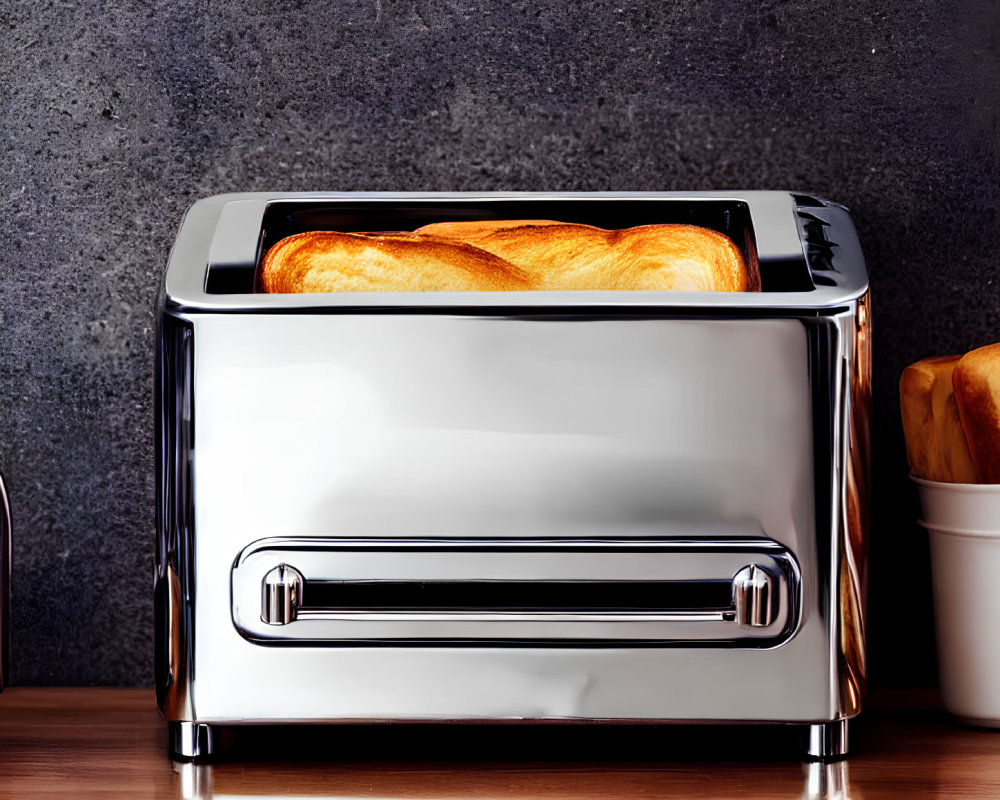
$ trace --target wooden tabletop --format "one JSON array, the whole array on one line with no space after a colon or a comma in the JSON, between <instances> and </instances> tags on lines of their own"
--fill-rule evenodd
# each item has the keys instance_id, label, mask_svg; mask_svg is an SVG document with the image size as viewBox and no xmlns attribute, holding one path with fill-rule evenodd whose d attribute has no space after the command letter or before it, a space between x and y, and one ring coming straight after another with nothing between
<instances>
[{"instance_id":1,"label":"wooden tabletop","mask_svg":"<svg viewBox=\"0 0 1000 800\"><path fill-rule=\"evenodd\" d=\"M59 689L13 688L0 695L0 798L234 798L238 797L435 798L768 798L828 798L864 800L883 798L1000 798L1000 733L957 726L936 708L933 695L912 692L883 696L853 730L855 746L851 759L828 766L800 764L791 729L748 727L639 727L628 729L587 726L416 728L406 726L232 730L222 760L208 766L173 764L166 756L166 727L154 708L152 691L137 689Z\"/></svg>"}]
</instances>

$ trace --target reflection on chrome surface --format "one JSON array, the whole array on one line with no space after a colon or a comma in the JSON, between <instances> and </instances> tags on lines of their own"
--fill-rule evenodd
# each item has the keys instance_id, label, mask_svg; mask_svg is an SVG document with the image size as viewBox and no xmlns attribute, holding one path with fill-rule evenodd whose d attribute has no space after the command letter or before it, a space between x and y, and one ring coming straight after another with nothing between
<instances>
[{"instance_id":1,"label":"reflection on chrome surface","mask_svg":"<svg viewBox=\"0 0 1000 800\"><path fill-rule=\"evenodd\" d=\"M178 795L185 800L202 800L213 797L212 766L206 765L174 762L174 770L178 778Z\"/></svg>"},{"instance_id":2,"label":"reflection on chrome surface","mask_svg":"<svg viewBox=\"0 0 1000 800\"><path fill-rule=\"evenodd\" d=\"M830 698L835 594L825 554L838 527L826 509L817 517L814 465L836 460L813 452L813 392L807 369L811 350L822 350L831 365L842 361L836 321L808 327L789 319L533 321L393 315L370 317L266 316L199 318L194 325L197 353L182 348L184 323L166 323L181 385L164 402L162 431L181 441L161 445L161 457L178 451L174 472L161 492L158 598L159 700L167 720L207 724L360 720L557 719L765 720L795 722L840 719L839 698ZM233 624L233 588L227 579L235 557L252 542L277 535L320 539L425 537L571 540L647 538L651 530L679 531L681 538L698 538L703 526L746 522L793 554L800 565L803 605L794 638L777 648L647 648L638 659L633 648L580 652L562 648L507 648L501 653L466 647L442 651L336 647L262 648L245 640ZM284 409L281 426L259 426L261 407ZM193 418L198 420L197 455L184 440ZM300 397L338 397L339 407L296 401ZM330 352L329 341L355 342L349 351ZM356 410L369 409L359 440ZM686 693L664 690L664 674L671 685L692 687ZM252 592L260 614L260 577ZM657 366L670 354L669 376ZM436 353L429 376L426 352ZM197 413L184 400L197 395Z\"/></svg>"},{"instance_id":3,"label":"reflection on chrome surface","mask_svg":"<svg viewBox=\"0 0 1000 800\"><path fill-rule=\"evenodd\" d=\"M311 776L310 783L321 783L325 786L321 795L289 778L283 782L290 794L274 793L268 785L279 782L272 776L258 781L247 766L237 767L237 775L232 775L235 792L215 791L212 765L176 762L173 767L177 777L178 797L187 800L280 800L297 797L326 798L342 800L358 797L356 775L347 794L329 794L330 788L336 785L336 773ZM376 787L369 784L369 792L364 793L365 800L388 800L392 797L452 798L462 797L541 797L550 794L533 782L520 791L517 785L508 785L496 792L483 793L482 787L462 786L462 771L446 779L439 770L423 775L418 768L406 774L407 787L391 794L375 794ZM863 800L863 796L850 788L848 761L803 764L805 783L800 800ZM767 775L755 775L755 766L740 767L740 797L748 797L746 779L759 778L763 784L769 784L760 798L793 797L782 790L788 789L767 769ZM678 796L685 795L684 786L673 786L672 770L662 772L662 789L672 797L674 787L679 790ZM715 787L719 794L698 795L708 797L728 797L727 782L724 777ZM629 784L623 779L619 797L630 797ZM558 796L571 797L571 786L563 786ZM446 781L448 786L442 794L435 793L434 788ZM649 786L642 789L632 786L637 795L646 796ZM580 797L594 797L594 792L582 789ZM371 767L373 776L381 772L374 763ZM571 767L565 780L572 782ZM587 780L586 775L581 772L580 780ZM247 792L252 786L258 791Z\"/></svg>"},{"instance_id":4,"label":"reflection on chrome surface","mask_svg":"<svg viewBox=\"0 0 1000 800\"><path fill-rule=\"evenodd\" d=\"M827 763L813 762L806 765L806 786L801 800L859 800L861 796L851 792L847 760L833 763Z\"/></svg>"}]
</instances>

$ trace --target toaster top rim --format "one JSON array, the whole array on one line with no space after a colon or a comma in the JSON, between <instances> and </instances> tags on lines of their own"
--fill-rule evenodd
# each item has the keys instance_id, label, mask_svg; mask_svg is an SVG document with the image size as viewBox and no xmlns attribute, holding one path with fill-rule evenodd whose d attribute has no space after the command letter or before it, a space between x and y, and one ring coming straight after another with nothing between
<instances>
[{"instance_id":1,"label":"toaster top rim","mask_svg":"<svg viewBox=\"0 0 1000 800\"><path fill-rule=\"evenodd\" d=\"M390 310L402 312L462 309L472 313L505 310L593 309L598 312L633 311L745 312L751 314L788 311L835 312L868 293L868 273L853 222L844 206L811 195L766 190L760 191L642 192L258 192L219 194L197 200L187 211L175 240L163 278L159 307L182 311L262 313ZM264 294L209 291L208 278L212 271L256 269L266 210L301 204L354 204L373 208L402 203L469 205L512 202L545 204L545 215L553 218L552 205L568 201L589 201L603 204L642 201L671 201L674 206L712 201L739 204L749 212L752 238L761 266L795 262L799 271L805 265L815 283L814 288L744 293L649 291L385 292L362 293ZM823 260L824 271L819 274L814 255ZM821 240L815 243L811 238L818 229Z\"/></svg>"}]
</instances>

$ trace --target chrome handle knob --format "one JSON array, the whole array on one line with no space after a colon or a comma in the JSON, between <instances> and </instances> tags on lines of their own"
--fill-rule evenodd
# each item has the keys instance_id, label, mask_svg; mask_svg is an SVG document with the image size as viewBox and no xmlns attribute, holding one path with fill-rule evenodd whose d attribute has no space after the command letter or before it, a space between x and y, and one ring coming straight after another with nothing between
<instances>
[{"instance_id":1,"label":"chrome handle knob","mask_svg":"<svg viewBox=\"0 0 1000 800\"><path fill-rule=\"evenodd\" d=\"M751 564L738 571L733 579L733 602L736 614L736 621L741 625L753 627L763 627L769 625L774 620L777 595L775 578L765 569L755 564Z\"/></svg>"},{"instance_id":2,"label":"chrome handle knob","mask_svg":"<svg viewBox=\"0 0 1000 800\"><path fill-rule=\"evenodd\" d=\"M264 577L262 584L262 604L261 619L264 623L272 625L285 625L295 620L298 607L301 605L304 578L296 569L286 564L282 564L270 570Z\"/></svg>"}]
</instances>

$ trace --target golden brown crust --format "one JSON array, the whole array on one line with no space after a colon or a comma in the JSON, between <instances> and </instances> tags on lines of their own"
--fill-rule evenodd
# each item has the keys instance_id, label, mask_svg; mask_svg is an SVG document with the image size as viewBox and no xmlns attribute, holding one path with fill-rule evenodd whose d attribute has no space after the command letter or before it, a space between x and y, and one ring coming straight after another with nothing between
<instances>
[{"instance_id":1,"label":"golden brown crust","mask_svg":"<svg viewBox=\"0 0 1000 800\"><path fill-rule=\"evenodd\" d=\"M312 292L425 291L510 291L536 288L526 272L487 252L466 244L438 237L409 233L372 235L329 232L306 232L282 239L268 251L263 260L258 281L261 291L272 293Z\"/></svg>"},{"instance_id":2,"label":"golden brown crust","mask_svg":"<svg viewBox=\"0 0 1000 800\"><path fill-rule=\"evenodd\" d=\"M652 225L616 230L545 220L439 222L410 233L358 233L308 232L283 239L270 249L262 263L257 285L264 292L440 291L605 290L753 291L759 289L759 276L750 273L733 241L715 231L688 225Z\"/></svg>"},{"instance_id":3,"label":"golden brown crust","mask_svg":"<svg viewBox=\"0 0 1000 800\"><path fill-rule=\"evenodd\" d=\"M960 405L957 401L959 355L924 359L905 368L900 380L900 404L909 465L915 475L930 480L959 483L975 483L980 480L963 429L964 417L960 418Z\"/></svg>"},{"instance_id":4,"label":"golden brown crust","mask_svg":"<svg viewBox=\"0 0 1000 800\"><path fill-rule=\"evenodd\" d=\"M954 370L954 388L958 407L972 459L983 483L1000 483L1000 344L994 344L971 351L961 358Z\"/></svg>"},{"instance_id":5,"label":"golden brown crust","mask_svg":"<svg viewBox=\"0 0 1000 800\"><path fill-rule=\"evenodd\" d=\"M548 220L480 220L432 223L416 230L415 232L447 237L471 243L478 239L494 234L500 231L514 228L519 229L524 229L559 226L585 228L592 230L605 230L592 226Z\"/></svg>"},{"instance_id":6,"label":"golden brown crust","mask_svg":"<svg viewBox=\"0 0 1000 800\"><path fill-rule=\"evenodd\" d=\"M488 251L536 275L541 288L549 290L668 290L691 291L751 291L759 288L759 276L750 275L739 250L728 237L709 229L687 225L650 225L617 230L545 220L511 220L437 223L422 227L417 232L456 239Z\"/></svg>"}]
</instances>

